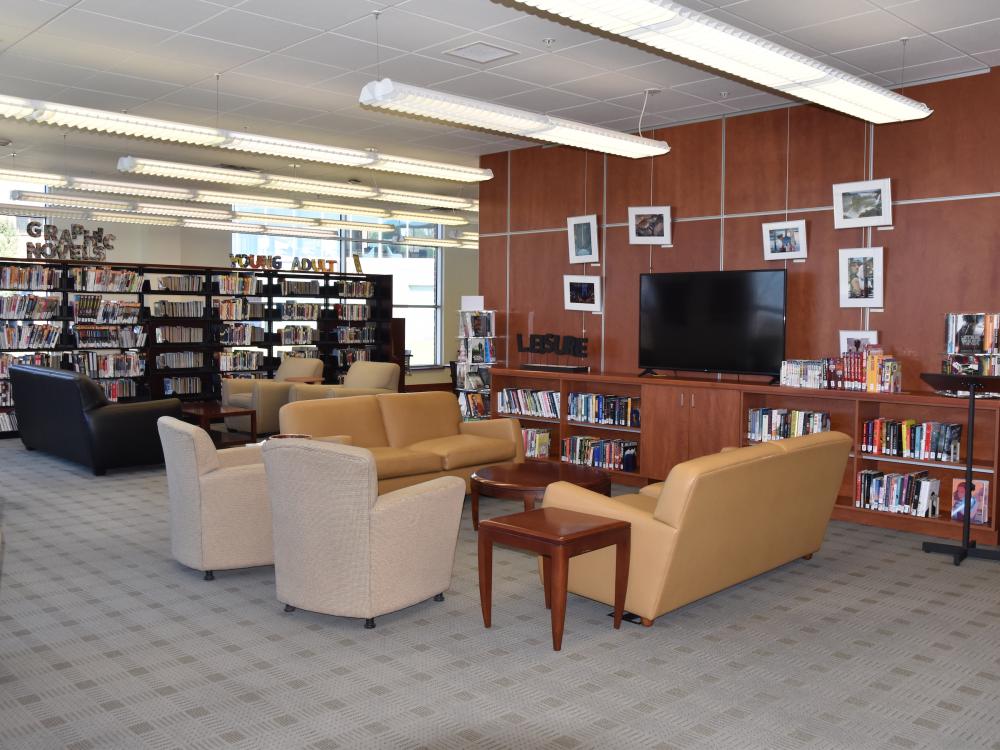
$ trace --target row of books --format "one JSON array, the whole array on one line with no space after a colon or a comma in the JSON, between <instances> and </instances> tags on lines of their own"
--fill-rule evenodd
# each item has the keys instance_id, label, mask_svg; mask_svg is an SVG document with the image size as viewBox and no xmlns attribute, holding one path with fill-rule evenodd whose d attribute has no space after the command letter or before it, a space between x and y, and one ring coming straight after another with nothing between
<instances>
[{"instance_id":1,"label":"row of books","mask_svg":"<svg viewBox=\"0 0 1000 750\"><path fill-rule=\"evenodd\" d=\"M180 351L175 352L167 352L155 354L155 367L158 369L179 369L200 368L204 366L204 352Z\"/></svg>"},{"instance_id":2,"label":"row of books","mask_svg":"<svg viewBox=\"0 0 1000 750\"><path fill-rule=\"evenodd\" d=\"M0 348L25 350L41 348L46 349L53 348L59 344L63 328L59 325L41 323L28 325L4 324L0 329Z\"/></svg>"},{"instance_id":3,"label":"row of books","mask_svg":"<svg viewBox=\"0 0 1000 750\"><path fill-rule=\"evenodd\" d=\"M830 413L823 412L777 408L754 408L748 410L748 418L747 439L754 442L766 442L831 430Z\"/></svg>"},{"instance_id":4,"label":"row of books","mask_svg":"<svg viewBox=\"0 0 1000 750\"><path fill-rule=\"evenodd\" d=\"M221 320L234 321L265 318L267 309L265 302L248 300L243 298L217 299L214 304L218 316Z\"/></svg>"},{"instance_id":5,"label":"row of books","mask_svg":"<svg viewBox=\"0 0 1000 750\"><path fill-rule=\"evenodd\" d=\"M498 412L503 414L522 415L558 419L560 415L560 392L553 390L546 390L503 388L496 393Z\"/></svg>"},{"instance_id":6,"label":"row of books","mask_svg":"<svg viewBox=\"0 0 1000 750\"><path fill-rule=\"evenodd\" d=\"M135 398L138 394L138 389L136 381L128 378L122 378L110 380L98 380L97 383L103 390L109 401L114 402L127 398Z\"/></svg>"},{"instance_id":7,"label":"row of books","mask_svg":"<svg viewBox=\"0 0 1000 750\"><path fill-rule=\"evenodd\" d=\"M343 280L335 282L334 286L336 295L345 298L370 298L374 296L375 287L373 282L354 280Z\"/></svg>"},{"instance_id":8,"label":"row of books","mask_svg":"<svg viewBox=\"0 0 1000 750\"><path fill-rule=\"evenodd\" d=\"M138 322L141 312L141 306L138 302L104 298L100 295L79 294L74 296L72 305L74 320L110 324L128 324Z\"/></svg>"},{"instance_id":9,"label":"row of books","mask_svg":"<svg viewBox=\"0 0 1000 750\"><path fill-rule=\"evenodd\" d=\"M597 424L636 427L640 427L640 401L638 397L570 392L568 395L567 418L574 421Z\"/></svg>"},{"instance_id":10,"label":"row of books","mask_svg":"<svg viewBox=\"0 0 1000 750\"><path fill-rule=\"evenodd\" d=\"M946 354L1000 353L1000 313L948 313L946 317Z\"/></svg>"},{"instance_id":11,"label":"row of books","mask_svg":"<svg viewBox=\"0 0 1000 750\"><path fill-rule=\"evenodd\" d=\"M316 320L320 315L322 305L316 303L286 302L284 303L278 303L275 307L278 318L282 320Z\"/></svg>"},{"instance_id":12,"label":"row of books","mask_svg":"<svg viewBox=\"0 0 1000 750\"><path fill-rule=\"evenodd\" d=\"M465 420L487 418L489 414L488 396L481 393L473 392L459 392L458 398L461 415Z\"/></svg>"},{"instance_id":13,"label":"row of books","mask_svg":"<svg viewBox=\"0 0 1000 750\"><path fill-rule=\"evenodd\" d=\"M332 356L339 368L349 367L354 361L371 361L374 353L374 347L367 348L346 348L333 350Z\"/></svg>"},{"instance_id":14,"label":"row of books","mask_svg":"<svg viewBox=\"0 0 1000 750\"><path fill-rule=\"evenodd\" d=\"M102 353L101 352L75 352L70 354L68 359L74 370L93 378L134 377L140 377L145 374L146 360L142 354L134 352Z\"/></svg>"},{"instance_id":15,"label":"row of books","mask_svg":"<svg viewBox=\"0 0 1000 750\"><path fill-rule=\"evenodd\" d=\"M205 283L204 277L197 275L178 275L176 276L163 276L158 279L158 288L161 290L175 292L181 292L204 293Z\"/></svg>"},{"instance_id":16,"label":"row of books","mask_svg":"<svg viewBox=\"0 0 1000 750\"><path fill-rule=\"evenodd\" d=\"M363 327L339 326L332 330L332 339L338 343L359 343L372 344L376 342L376 330L374 325L367 325Z\"/></svg>"},{"instance_id":17,"label":"row of books","mask_svg":"<svg viewBox=\"0 0 1000 750\"><path fill-rule=\"evenodd\" d=\"M464 337L494 337L496 334L495 317L495 311L459 311L459 336Z\"/></svg>"},{"instance_id":18,"label":"row of books","mask_svg":"<svg viewBox=\"0 0 1000 750\"><path fill-rule=\"evenodd\" d=\"M0 288L16 290L42 290L57 289L60 276L58 269L33 266L0 266Z\"/></svg>"},{"instance_id":19,"label":"row of books","mask_svg":"<svg viewBox=\"0 0 1000 750\"><path fill-rule=\"evenodd\" d=\"M203 300L180 301L174 301L156 300L153 305L153 315L156 317L191 317L198 318L203 317L205 309L205 304Z\"/></svg>"},{"instance_id":20,"label":"row of books","mask_svg":"<svg viewBox=\"0 0 1000 750\"><path fill-rule=\"evenodd\" d=\"M244 346L256 344L263 342L265 338L265 332L263 326L246 323L234 323L223 326L220 335L220 343L231 346L234 345L240 345Z\"/></svg>"},{"instance_id":21,"label":"row of books","mask_svg":"<svg viewBox=\"0 0 1000 750\"><path fill-rule=\"evenodd\" d=\"M457 362L474 363L495 363L497 360L496 349L493 338L461 338L459 344L459 348L457 358Z\"/></svg>"},{"instance_id":22,"label":"row of books","mask_svg":"<svg viewBox=\"0 0 1000 750\"><path fill-rule=\"evenodd\" d=\"M13 406L13 396L12 385L9 380L0 380L0 407L6 407Z\"/></svg>"},{"instance_id":23,"label":"row of books","mask_svg":"<svg viewBox=\"0 0 1000 750\"><path fill-rule=\"evenodd\" d=\"M265 352L258 350L232 350L234 351L223 352L219 354L219 369L224 372L239 370L255 370L262 369L264 365Z\"/></svg>"},{"instance_id":24,"label":"row of books","mask_svg":"<svg viewBox=\"0 0 1000 750\"><path fill-rule=\"evenodd\" d=\"M204 328L174 325L172 326L157 326L155 329L155 343L204 343Z\"/></svg>"},{"instance_id":25,"label":"row of books","mask_svg":"<svg viewBox=\"0 0 1000 750\"><path fill-rule=\"evenodd\" d=\"M25 319L44 320L53 318L59 314L60 304L59 296L42 296L34 294L20 295L0 295L0 319Z\"/></svg>"},{"instance_id":26,"label":"row of books","mask_svg":"<svg viewBox=\"0 0 1000 750\"><path fill-rule=\"evenodd\" d=\"M18 430L16 415L14 411L4 411L0 413L0 433L5 432L14 432Z\"/></svg>"},{"instance_id":27,"label":"row of books","mask_svg":"<svg viewBox=\"0 0 1000 750\"><path fill-rule=\"evenodd\" d=\"M839 357L816 360L786 360L782 362L780 373L780 385L788 387L864 391L872 393L897 392L901 391L902 375L901 363L890 355L884 354L881 349L869 347L862 351L845 353Z\"/></svg>"},{"instance_id":28,"label":"row of books","mask_svg":"<svg viewBox=\"0 0 1000 750\"><path fill-rule=\"evenodd\" d=\"M991 376L1000 376L1000 354L949 354L942 362L942 374L957 374Z\"/></svg>"},{"instance_id":29,"label":"row of books","mask_svg":"<svg viewBox=\"0 0 1000 750\"><path fill-rule=\"evenodd\" d=\"M282 279L280 283L281 294L284 296L307 295L321 294L320 284L320 280L310 280L306 281Z\"/></svg>"},{"instance_id":30,"label":"row of books","mask_svg":"<svg viewBox=\"0 0 1000 750\"><path fill-rule=\"evenodd\" d=\"M318 333L315 328L308 326L303 326L292 325L284 326L279 332L281 345L302 344L308 344L318 340Z\"/></svg>"},{"instance_id":31,"label":"row of books","mask_svg":"<svg viewBox=\"0 0 1000 750\"><path fill-rule=\"evenodd\" d=\"M202 382L200 377L167 377L163 379L164 395L179 395L196 394L201 393L202 387Z\"/></svg>"},{"instance_id":32,"label":"row of books","mask_svg":"<svg viewBox=\"0 0 1000 750\"><path fill-rule=\"evenodd\" d=\"M8 353L0 353L0 381L9 378L9 367L14 364L23 364L44 367L60 368L63 360L63 355L43 352L33 352L35 353L17 355Z\"/></svg>"},{"instance_id":33,"label":"row of books","mask_svg":"<svg viewBox=\"0 0 1000 750\"><path fill-rule=\"evenodd\" d=\"M522 428L522 440L524 452L526 458L548 458L550 454L551 440L551 431L543 429Z\"/></svg>"},{"instance_id":34,"label":"row of books","mask_svg":"<svg viewBox=\"0 0 1000 750\"><path fill-rule=\"evenodd\" d=\"M92 291L126 293L136 293L142 289L143 275L137 271L124 269L115 269L103 267L78 267L67 269L68 276L72 281L72 288L79 291Z\"/></svg>"},{"instance_id":35,"label":"row of books","mask_svg":"<svg viewBox=\"0 0 1000 750\"><path fill-rule=\"evenodd\" d=\"M939 516L940 479L930 478L926 471L907 473L886 473L875 470L862 470L857 474L856 485L855 507L872 510L924 517L934 518Z\"/></svg>"},{"instance_id":36,"label":"row of books","mask_svg":"<svg viewBox=\"0 0 1000 750\"><path fill-rule=\"evenodd\" d=\"M886 455L914 459L955 462L959 463L962 431L962 424L928 421L918 423L915 419L899 420L881 418L864 421L861 450L866 453Z\"/></svg>"},{"instance_id":37,"label":"row of books","mask_svg":"<svg viewBox=\"0 0 1000 750\"><path fill-rule=\"evenodd\" d=\"M213 277L213 281L218 285L219 294L250 295L254 295L258 293L260 281L254 274L229 274L227 275L218 275Z\"/></svg>"},{"instance_id":38,"label":"row of books","mask_svg":"<svg viewBox=\"0 0 1000 750\"><path fill-rule=\"evenodd\" d=\"M636 471L638 467L638 443L632 440L608 439L586 436L573 436L562 439L561 461L600 468L624 471Z\"/></svg>"},{"instance_id":39,"label":"row of books","mask_svg":"<svg viewBox=\"0 0 1000 750\"><path fill-rule=\"evenodd\" d=\"M145 346L147 336L142 326L127 327L103 325L77 324L73 330L76 337L78 347L87 348L137 348Z\"/></svg>"},{"instance_id":40,"label":"row of books","mask_svg":"<svg viewBox=\"0 0 1000 750\"><path fill-rule=\"evenodd\" d=\"M475 364L471 363L456 363L456 387L460 389L479 390L489 389L491 383L490 368L482 368Z\"/></svg>"},{"instance_id":41,"label":"row of books","mask_svg":"<svg viewBox=\"0 0 1000 750\"><path fill-rule=\"evenodd\" d=\"M336 316L339 320L350 321L362 321L369 320L371 316L371 309L369 305L356 303L338 303L333 306Z\"/></svg>"}]
</instances>

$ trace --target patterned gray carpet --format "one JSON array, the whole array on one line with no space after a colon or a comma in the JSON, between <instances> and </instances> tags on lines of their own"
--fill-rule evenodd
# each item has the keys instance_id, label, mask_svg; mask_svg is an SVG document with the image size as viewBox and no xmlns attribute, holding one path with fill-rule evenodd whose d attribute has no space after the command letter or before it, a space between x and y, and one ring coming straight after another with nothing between
<instances>
[{"instance_id":1,"label":"patterned gray carpet","mask_svg":"<svg viewBox=\"0 0 1000 750\"><path fill-rule=\"evenodd\" d=\"M18 441L1 441L0 480L6 548L0 580L0 746L6 750L65 748L524 748L640 747L645 748L1000 748L1000 565L971 560L957 570L948 558L922 554L916 537L841 524L831 526L822 552L665 616L650 629L626 624L615 633L605 606L571 596L563 652L554 654L533 559L517 551L496 551L494 629L483 630L479 609L474 536L465 512L451 591L444 603L427 602L379 619L375 631L365 631L360 621L280 610L270 568L219 574L213 583L169 560L164 475L156 469L114 471L101 479L63 461L25 452ZM515 510L509 502L486 500L483 515Z\"/></svg>"}]
</instances>

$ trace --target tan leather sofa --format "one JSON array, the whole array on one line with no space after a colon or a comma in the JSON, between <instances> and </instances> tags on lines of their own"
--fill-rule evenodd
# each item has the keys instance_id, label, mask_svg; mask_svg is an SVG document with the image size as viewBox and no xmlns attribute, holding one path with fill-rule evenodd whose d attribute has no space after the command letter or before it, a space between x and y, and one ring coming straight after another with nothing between
<instances>
[{"instance_id":1,"label":"tan leather sofa","mask_svg":"<svg viewBox=\"0 0 1000 750\"><path fill-rule=\"evenodd\" d=\"M282 433L304 434L319 438L348 436L352 445L369 449L375 457L380 494L441 476L457 476L469 483L469 478L476 469L489 464L524 460L519 421L515 419L500 419L477 422L463 422L455 395L447 392L432 392L368 395L291 402L282 407L279 413L280 428Z\"/></svg>"},{"instance_id":2,"label":"tan leather sofa","mask_svg":"<svg viewBox=\"0 0 1000 750\"><path fill-rule=\"evenodd\" d=\"M268 434L278 431L278 409L289 401L290 390L294 384L287 382L287 378L296 377L317 377L322 378L324 365L322 360L314 358L285 357L276 371L273 379L226 378L222 380L222 405L256 410L257 428L258 434ZM244 432L250 432L250 417L228 417L225 422L228 429Z\"/></svg>"},{"instance_id":3,"label":"tan leather sofa","mask_svg":"<svg viewBox=\"0 0 1000 750\"><path fill-rule=\"evenodd\" d=\"M342 385L324 384L293 384L290 390L289 402L313 399L365 395L377 395L383 393L399 392L399 364L387 362L358 361L351 364L346 374Z\"/></svg>"},{"instance_id":4,"label":"tan leather sofa","mask_svg":"<svg viewBox=\"0 0 1000 750\"><path fill-rule=\"evenodd\" d=\"M809 557L819 549L842 481L852 439L839 432L826 432L708 455L676 465L665 482L639 493L609 498L562 481L547 487L542 506L564 508L631 522L631 555L626 610L640 616L647 627L658 616L801 557ZM614 549L610 547L570 559L568 591L613 606L614 574Z\"/></svg>"}]
</instances>

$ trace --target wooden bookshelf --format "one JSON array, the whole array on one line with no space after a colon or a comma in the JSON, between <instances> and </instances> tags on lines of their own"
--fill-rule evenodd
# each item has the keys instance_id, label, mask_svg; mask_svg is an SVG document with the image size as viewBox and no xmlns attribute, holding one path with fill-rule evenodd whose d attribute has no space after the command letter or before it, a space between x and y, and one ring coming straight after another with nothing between
<instances>
[{"instance_id":1,"label":"wooden bookshelf","mask_svg":"<svg viewBox=\"0 0 1000 750\"><path fill-rule=\"evenodd\" d=\"M568 374L493 368L494 392L507 387L557 391L561 397L559 420L499 413L494 402L493 416L516 416L528 427L552 425L554 454L560 437L592 431L640 438L638 469L633 473L611 472L615 482L640 485L665 479L672 466L687 459L720 451L725 446L747 446L747 412L753 408L785 408L829 413L832 429L847 434L854 443L832 515L834 519L952 539L961 537L961 524L950 519L952 479L963 477L967 412L966 399L949 398L929 392L876 393L785 388L730 379L715 380L691 378L641 377L625 374ZM931 461L862 452L864 421L882 417L898 420L953 422L962 425L962 462ZM927 470L930 476L941 480L941 517L925 518L854 507L857 476L863 469L903 472ZM973 454L976 476L990 481L988 524L972 526L972 539L981 544L999 544L996 475L1000 466L1000 400L984 399L978 402ZM579 423L567 419L567 397L570 391L641 397L641 419L637 434L629 428Z\"/></svg>"}]
</instances>

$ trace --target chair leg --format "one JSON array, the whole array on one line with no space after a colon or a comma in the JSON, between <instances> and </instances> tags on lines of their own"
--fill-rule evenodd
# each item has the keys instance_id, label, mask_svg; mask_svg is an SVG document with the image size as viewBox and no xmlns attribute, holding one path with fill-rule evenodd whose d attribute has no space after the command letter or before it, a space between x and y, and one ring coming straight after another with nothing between
<instances>
[{"instance_id":1,"label":"chair leg","mask_svg":"<svg viewBox=\"0 0 1000 750\"><path fill-rule=\"evenodd\" d=\"M293 606L285 603L284 608L284 612L289 613L289 612L293 612L297 609Z\"/></svg>"},{"instance_id":2,"label":"chair leg","mask_svg":"<svg viewBox=\"0 0 1000 750\"><path fill-rule=\"evenodd\" d=\"M215 580L214 573L212 570L207 570L204 574L203 580L207 581L211 581Z\"/></svg>"},{"instance_id":3,"label":"chair leg","mask_svg":"<svg viewBox=\"0 0 1000 750\"><path fill-rule=\"evenodd\" d=\"M364 627L366 629L375 629L375 622L374 618L368 618L365 620Z\"/></svg>"},{"instance_id":4,"label":"chair leg","mask_svg":"<svg viewBox=\"0 0 1000 750\"><path fill-rule=\"evenodd\" d=\"M654 624L654 619L644 618L640 618L641 620L641 624L645 627L650 627Z\"/></svg>"},{"instance_id":5,"label":"chair leg","mask_svg":"<svg viewBox=\"0 0 1000 750\"><path fill-rule=\"evenodd\" d=\"M444 601L444 597L445 598L443 593L439 593L434 596L433 599L435 602L439 602Z\"/></svg>"},{"instance_id":6,"label":"chair leg","mask_svg":"<svg viewBox=\"0 0 1000 750\"><path fill-rule=\"evenodd\" d=\"M802 559L807 560L811 560L813 556L813 553L809 553L809 554L803 556Z\"/></svg>"}]
</instances>

